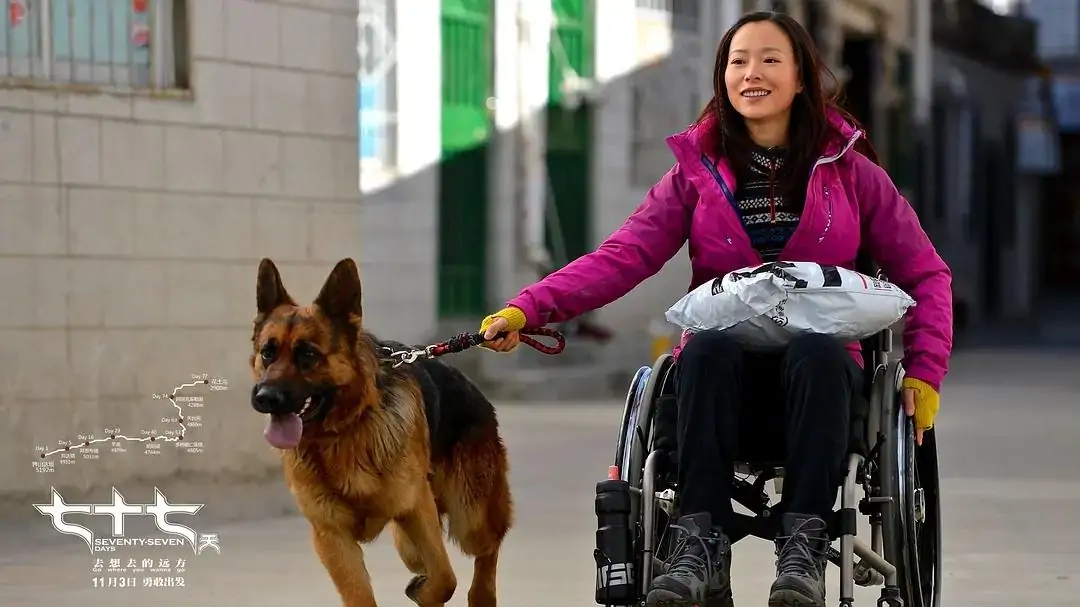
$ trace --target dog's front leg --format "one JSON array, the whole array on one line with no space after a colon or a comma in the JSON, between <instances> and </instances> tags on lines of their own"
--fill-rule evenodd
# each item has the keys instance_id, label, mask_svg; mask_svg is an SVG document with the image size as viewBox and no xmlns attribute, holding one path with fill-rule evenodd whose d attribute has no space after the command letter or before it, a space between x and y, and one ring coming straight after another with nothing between
<instances>
[{"instance_id":1,"label":"dog's front leg","mask_svg":"<svg viewBox=\"0 0 1080 607\"><path fill-rule=\"evenodd\" d=\"M375 600L361 545L349 534L338 531L315 527L313 531L314 549L336 587L343 601L343 607L376 607Z\"/></svg>"},{"instance_id":2,"label":"dog's front leg","mask_svg":"<svg viewBox=\"0 0 1080 607\"><path fill-rule=\"evenodd\" d=\"M450 600L456 589L457 582L444 543L434 498L426 484L415 508L395 521L403 533L407 542L419 555L425 574L413 578L406 590L406 595L421 607L442 607Z\"/></svg>"}]
</instances>

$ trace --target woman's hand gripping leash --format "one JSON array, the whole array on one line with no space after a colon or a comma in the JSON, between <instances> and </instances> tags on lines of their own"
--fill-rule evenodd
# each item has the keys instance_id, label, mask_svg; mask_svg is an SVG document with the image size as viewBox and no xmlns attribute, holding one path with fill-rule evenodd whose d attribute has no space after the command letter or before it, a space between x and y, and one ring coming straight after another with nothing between
<instances>
[{"instance_id":1,"label":"woman's hand gripping leash","mask_svg":"<svg viewBox=\"0 0 1080 607\"><path fill-rule=\"evenodd\" d=\"M514 307L508 307L485 318L476 336L479 340L478 345L497 352L509 352L514 350L521 342L545 354L554 355L562 352L565 347L565 339L558 331L543 328L535 329L525 329L526 320L524 312ZM529 336L544 336L552 338L556 341L556 346L548 346Z\"/></svg>"},{"instance_id":2,"label":"woman's hand gripping leash","mask_svg":"<svg viewBox=\"0 0 1080 607\"><path fill-rule=\"evenodd\" d=\"M520 342L520 331L507 331L510 322L505 318L496 317L492 323L487 327L483 334L484 342L483 347L499 352L509 352L516 348Z\"/></svg>"},{"instance_id":3,"label":"woman's hand gripping leash","mask_svg":"<svg viewBox=\"0 0 1080 607\"><path fill-rule=\"evenodd\" d=\"M561 353L565 347L565 337L560 333L552 329L523 329L516 331L506 331L507 319L497 318L483 332L476 334L483 347L499 352L510 352L522 343L531 347L545 354L552 355ZM551 347L530 336L540 336L549 337L555 340L556 344Z\"/></svg>"},{"instance_id":4,"label":"woman's hand gripping leash","mask_svg":"<svg viewBox=\"0 0 1080 607\"><path fill-rule=\"evenodd\" d=\"M498 352L509 352L515 349L522 340L521 335L527 321L525 312L514 306L508 306L484 318L479 329L484 341L483 347Z\"/></svg>"}]
</instances>

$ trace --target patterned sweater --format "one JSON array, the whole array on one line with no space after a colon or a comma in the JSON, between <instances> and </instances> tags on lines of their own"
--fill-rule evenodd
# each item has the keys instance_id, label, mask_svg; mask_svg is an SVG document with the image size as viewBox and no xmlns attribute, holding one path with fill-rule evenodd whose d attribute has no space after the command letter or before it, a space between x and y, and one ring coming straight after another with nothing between
<instances>
[{"instance_id":1,"label":"patterned sweater","mask_svg":"<svg viewBox=\"0 0 1080 607\"><path fill-rule=\"evenodd\" d=\"M803 201L783 197L776 191L779 187L777 176L784 162L784 148L759 148L752 151L750 163L737 175L736 199L746 231L753 245L759 252L765 262L775 261L798 225Z\"/></svg>"}]
</instances>

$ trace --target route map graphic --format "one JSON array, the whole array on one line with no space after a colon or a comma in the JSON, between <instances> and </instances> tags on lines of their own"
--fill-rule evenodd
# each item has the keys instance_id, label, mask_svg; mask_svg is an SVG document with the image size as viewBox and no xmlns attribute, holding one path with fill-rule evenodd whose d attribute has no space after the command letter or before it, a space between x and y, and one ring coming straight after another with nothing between
<instances>
[{"instance_id":1,"label":"route map graphic","mask_svg":"<svg viewBox=\"0 0 1080 607\"><path fill-rule=\"evenodd\" d=\"M202 415L200 411L204 408L204 396L206 392L229 390L227 380L205 374L192 374L191 381L175 386L171 391L152 394L152 401L168 401L170 407L162 409L159 426L132 430L126 430L118 426L105 427L102 431L77 434L75 438L58 440L55 445L40 445L35 447L34 469L41 474L55 471L57 465L70 465L81 460L99 460L103 447L114 454L128 453L141 443L144 455L160 455L162 443L175 443L175 449L194 454L203 452L203 442L192 439L188 434L197 435L197 429L202 427Z\"/></svg>"}]
</instances>

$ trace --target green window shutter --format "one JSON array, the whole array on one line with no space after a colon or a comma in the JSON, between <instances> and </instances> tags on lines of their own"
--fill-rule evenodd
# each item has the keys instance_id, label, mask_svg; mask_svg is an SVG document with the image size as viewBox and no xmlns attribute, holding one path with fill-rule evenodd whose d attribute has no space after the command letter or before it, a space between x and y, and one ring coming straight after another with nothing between
<instances>
[{"instance_id":1,"label":"green window shutter","mask_svg":"<svg viewBox=\"0 0 1080 607\"><path fill-rule=\"evenodd\" d=\"M593 2L589 0L552 0L552 7L556 21L549 57L549 99L547 117L547 157L549 205L553 204L556 217L551 217L551 208L546 221L545 241L558 267L588 252L591 248L591 222L592 108L584 104L573 110L562 107L563 94L561 88L564 78L563 68L568 65L579 77L590 78L595 75Z\"/></svg>"},{"instance_id":2,"label":"green window shutter","mask_svg":"<svg viewBox=\"0 0 1080 607\"><path fill-rule=\"evenodd\" d=\"M488 147L494 128L486 100L494 95L494 25L492 0L443 0L441 17L442 51L442 96L439 230L438 269L439 314L441 318L474 317L486 313L486 279L488 204Z\"/></svg>"}]
</instances>

